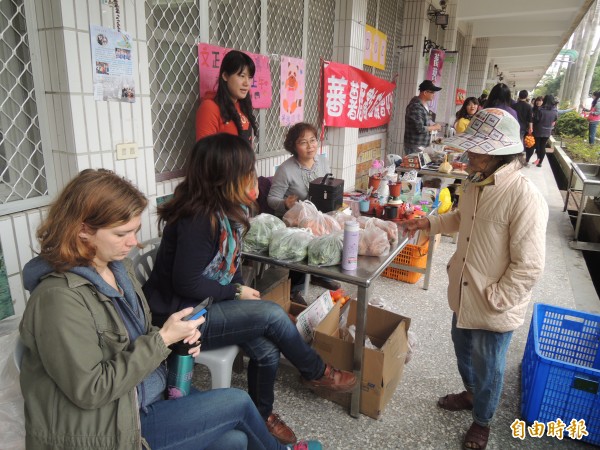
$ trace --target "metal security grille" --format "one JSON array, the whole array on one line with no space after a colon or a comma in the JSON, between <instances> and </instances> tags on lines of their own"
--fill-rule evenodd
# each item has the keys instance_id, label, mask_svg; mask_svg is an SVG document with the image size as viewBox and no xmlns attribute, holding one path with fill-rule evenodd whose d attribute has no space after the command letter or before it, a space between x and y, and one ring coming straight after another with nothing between
<instances>
[{"instance_id":1,"label":"metal security grille","mask_svg":"<svg viewBox=\"0 0 600 450\"><path fill-rule=\"evenodd\" d=\"M335 0L310 0L309 5L308 30L308 36L306 62L307 74L306 81L305 106L305 121L318 126L318 102L320 86L320 58L327 60L331 60L333 56L333 44L335 9Z\"/></svg>"},{"instance_id":2,"label":"metal security grille","mask_svg":"<svg viewBox=\"0 0 600 450\"><path fill-rule=\"evenodd\" d=\"M184 164L187 152L195 140L194 121L198 98L196 43L200 42L202 12L207 10L208 40L211 44L269 55L273 89L272 108L255 111L259 124L259 140L256 149L259 157L268 157L281 153L283 141L287 129L279 125L280 55L306 59L305 122L318 123L319 58L331 59L333 52L333 39L335 8L335 0L247 0L243 2L228 0L209 0L206 9L199 10L197 0L146 0L147 31L151 86L152 124L154 141L155 167L159 180L179 175ZM303 17L308 9L308 18Z\"/></svg>"},{"instance_id":3,"label":"metal security grille","mask_svg":"<svg viewBox=\"0 0 600 450\"><path fill-rule=\"evenodd\" d=\"M0 204L43 196L48 193L38 116L30 54L29 39L27 32L24 0L1 0L0 5L0 175Z\"/></svg>"},{"instance_id":4,"label":"metal security grille","mask_svg":"<svg viewBox=\"0 0 600 450\"><path fill-rule=\"evenodd\" d=\"M385 69L381 70L373 67L364 66L364 70L380 78L388 81L392 81L398 72L398 59L396 48L401 45L400 41L401 31L403 1L399 0L369 0L367 4L367 24L376 28L387 36L387 45ZM360 134L385 131L387 129L387 125L369 129L360 129ZM392 111L392 118L394 113Z\"/></svg>"},{"instance_id":5,"label":"metal security grille","mask_svg":"<svg viewBox=\"0 0 600 450\"><path fill-rule=\"evenodd\" d=\"M199 11L195 0L187 1L175 0L168 2L161 0L147 0L145 5L147 32L153 133L155 165L158 180L180 175L188 152L195 142L195 112L198 102L197 54L195 44L199 42L200 29L199 24Z\"/></svg>"}]
</instances>

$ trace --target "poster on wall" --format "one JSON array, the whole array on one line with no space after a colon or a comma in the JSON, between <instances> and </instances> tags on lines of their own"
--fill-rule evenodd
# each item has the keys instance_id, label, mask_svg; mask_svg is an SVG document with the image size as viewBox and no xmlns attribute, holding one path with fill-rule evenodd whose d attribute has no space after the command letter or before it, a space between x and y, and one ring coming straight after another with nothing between
<instances>
[{"instance_id":1,"label":"poster on wall","mask_svg":"<svg viewBox=\"0 0 600 450\"><path fill-rule=\"evenodd\" d=\"M224 56L232 49L199 42L198 47L199 81L199 94L200 98L213 95L216 91L221 62ZM270 71L269 57L244 51L254 62L256 70L250 89L250 93L253 107L259 109L267 108L271 107L272 101L272 83Z\"/></svg>"},{"instance_id":2,"label":"poster on wall","mask_svg":"<svg viewBox=\"0 0 600 450\"><path fill-rule=\"evenodd\" d=\"M94 96L95 101L117 101L131 103L135 102L135 85L133 71L133 41L130 34L124 31L90 24L91 49Z\"/></svg>"},{"instance_id":3,"label":"poster on wall","mask_svg":"<svg viewBox=\"0 0 600 450\"><path fill-rule=\"evenodd\" d=\"M464 89L457 88L456 90L455 101L455 105L463 105L466 98L467 91Z\"/></svg>"},{"instance_id":4,"label":"poster on wall","mask_svg":"<svg viewBox=\"0 0 600 450\"><path fill-rule=\"evenodd\" d=\"M4 256L1 243L0 244L0 320L10 316L14 315L14 309L9 286L7 273Z\"/></svg>"},{"instance_id":5,"label":"poster on wall","mask_svg":"<svg viewBox=\"0 0 600 450\"><path fill-rule=\"evenodd\" d=\"M425 79L428 79L432 81L434 85L440 87L441 85L442 74L442 70L444 63L445 53L443 50L435 49L431 49L429 56L429 61ZM437 107L439 95L435 95L432 100L429 104L429 110L434 113L438 112L437 111Z\"/></svg>"},{"instance_id":6,"label":"poster on wall","mask_svg":"<svg viewBox=\"0 0 600 450\"><path fill-rule=\"evenodd\" d=\"M364 52L363 61L363 65L371 66L381 70L385 70L385 65L387 46L387 35L373 27L366 25L365 30Z\"/></svg>"},{"instance_id":7,"label":"poster on wall","mask_svg":"<svg viewBox=\"0 0 600 450\"><path fill-rule=\"evenodd\" d=\"M305 82L305 60L286 56L281 56L280 73L280 124L283 126L290 126L304 120L304 104Z\"/></svg>"},{"instance_id":8,"label":"poster on wall","mask_svg":"<svg viewBox=\"0 0 600 450\"><path fill-rule=\"evenodd\" d=\"M382 151L382 139L378 139L372 141L366 142L357 146L356 172L355 181L355 189L364 190L368 189L369 175L369 169L372 167L373 159L381 159Z\"/></svg>"},{"instance_id":9,"label":"poster on wall","mask_svg":"<svg viewBox=\"0 0 600 450\"><path fill-rule=\"evenodd\" d=\"M395 84L374 76L366 72L351 66L334 62L324 61L323 72L324 125L338 127L365 128L372 128L387 124L390 120L393 109L393 103Z\"/></svg>"}]
</instances>

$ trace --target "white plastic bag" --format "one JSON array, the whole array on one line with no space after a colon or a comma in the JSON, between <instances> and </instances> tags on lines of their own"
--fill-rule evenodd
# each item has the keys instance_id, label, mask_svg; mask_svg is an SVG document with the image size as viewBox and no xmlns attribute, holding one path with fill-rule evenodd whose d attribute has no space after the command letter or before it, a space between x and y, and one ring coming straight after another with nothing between
<instances>
[{"instance_id":1,"label":"white plastic bag","mask_svg":"<svg viewBox=\"0 0 600 450\"><path fill-rule=\"evenodd\" d=\"M297 228L285 228L273 232L269 246L269 256L280 260L296 262L304 260L307 255L307 251L308 243L314 238L309 230Z\"/></svg>"},{"instance_id":2,"label":"white plastic bag","mask_svg":"<svg viewBox=\"0 0 600 450\"><path fill-rule=\"evenodd\" d=\"M250 228L243 238L243 247L244 251L259 253L266 251L268 251L269 245L273 231L287 227L282 220L275 216L268 214L262 213L250 220Z\"/></svg>"},{"instance_id":3,"label":"white plastic bag","mask_svg":"<svg viewBox=\"0 0 600 450\"><path fill-rule=\"evenodd\" d=\"M301 221L307 218L312 218L316 217L319 212L315 205L309 201L298 201L286 212L282 218L285 224L289 227L298 227Z\"/></svg>"}]
</instances>

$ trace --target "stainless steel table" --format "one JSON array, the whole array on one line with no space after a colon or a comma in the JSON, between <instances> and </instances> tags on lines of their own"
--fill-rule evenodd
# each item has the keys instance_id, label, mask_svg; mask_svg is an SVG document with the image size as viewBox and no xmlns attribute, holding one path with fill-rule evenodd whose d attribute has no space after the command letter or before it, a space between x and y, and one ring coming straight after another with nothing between
<instances>
[{"instance_id":1,"label":"stainless steel table","mask_svg":"<svg viewBox=\"0 0 600 450\"><path fill-rule=\"evenodd\" d=\"M389 255L380 257L358 256L358 269L352 273L342 270L341 265L326 267L309 266L306 262L291 262L274 259L265 254L243 252L243 257L248 260L287 268L307 274L325 277L355 285L358 289L357 298L357 316L355 344L360 343L354 347L354 365L353 369L358 381L356 386L352 393L350 414L354 417L358 417L360 409L360 391L361 387L363 355L367 314L367 307L370 297L372 284L400 252L407 243L407 239L399 235L399 242L391 247Z\"/></svg>"}]
</instances>

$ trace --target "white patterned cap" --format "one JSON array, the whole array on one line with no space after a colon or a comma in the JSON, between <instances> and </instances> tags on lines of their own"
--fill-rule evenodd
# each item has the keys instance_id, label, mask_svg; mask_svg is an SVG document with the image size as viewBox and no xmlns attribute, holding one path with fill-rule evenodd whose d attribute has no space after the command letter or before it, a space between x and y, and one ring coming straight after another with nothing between
<instances>
[{"instance_id":1,"label":"white patterned cap","mask_svg":"<svg viewBox=\"0 0 600 450\"><path fill-rule=\"evenodd\" d=\"M444 140L443 144L460 150L467 151L478 154L485 154L495 156L521 153L523 150L523 145L520 138L520 127L518 122L509 112L496 108L487 108L476 113L471 120L465 132Z\"/></svg>"}]
</instances>

